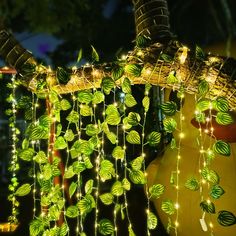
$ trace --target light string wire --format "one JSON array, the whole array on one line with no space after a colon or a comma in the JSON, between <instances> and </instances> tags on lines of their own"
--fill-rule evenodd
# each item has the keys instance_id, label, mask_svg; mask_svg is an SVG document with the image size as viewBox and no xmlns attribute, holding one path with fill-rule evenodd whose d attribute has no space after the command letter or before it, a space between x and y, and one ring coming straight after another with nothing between
<instances>
[{"instance_id":1,"label":"light string wire","mask_svg":"<svg viewBox=\"0 0 236 236\"><path fill-rule=\"evenodd\" d=\"M18 224L18 219L17 217L18 213L19 203L17 200L15 195L16 189L19 185L17 176L17 172L19 168L18 158L17 151L17 141L16 114L17 110L16 91L17 86L16 84L15 75L12 75L11 80L11 86L10 86L12 90L8 102L11 103L12 117L11 116L12 119L10 124L11 130L11 136L12 141L11 150L11 161L9 166L9 170L10 170L12 175L11 179L11 183L10 183L8 188L12 193L8 198L11 202L12 203L11 216L9 216L10 226L11 228L11 224Z\"/></svg>"}]
</instances>

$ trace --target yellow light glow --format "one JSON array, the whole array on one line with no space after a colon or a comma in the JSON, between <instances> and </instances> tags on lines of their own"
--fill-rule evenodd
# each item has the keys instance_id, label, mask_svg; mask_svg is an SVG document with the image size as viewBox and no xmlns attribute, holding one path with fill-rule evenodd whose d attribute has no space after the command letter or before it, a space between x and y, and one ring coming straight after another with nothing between
<instances>
[{"instance_id":1,"label":"yellow light glow","mask_svg":"<svg viewBox=\"0 0 236 236\"><path fill-rule=\"evenodd\" d=\"M184 46L183 48L182 46L182 50L183 50L180 56L179 57L180 64L184 64L186 60L188 52L188 48Z\"/></svg>"},{"instance_id":2,"label":"yellow light glow","mask_svg":"<svg viewBox=\"0 0 236 236\"><path fill-rule=\"evenodd\" d=\"M144 54L140 49L137 53L137 56L143 56Z\"/></svg>"},{"instance_id":3,"label":"yellow light glow","mask_svg":"<svg viewBox=\"0 0 236 236\"><path fill-rule=\"evenodd\" d=\"M184 138L185 135L182 131L179 135L179 136L181 139Z\"/></svg>"},{"instance_id":4,"label":"yellow light glow","mask_svg":"<svg viewBox=\"0 0 236 236\"><path fill-rule=\"evenodd\" d=\"M179 209L180 206L179 203L176 203L175 206L176 209Z\"/></svg>"},{"instance_id":5,"label":"yellow light glow","mask_svg":"<svg viewBox=\"0 0 236 236\"><path fill-rule=\"evenodd\" d=\"M175 221L175 226L178 227L179 226L179 222L177 221Z\"/></svg>"}]
</instances>

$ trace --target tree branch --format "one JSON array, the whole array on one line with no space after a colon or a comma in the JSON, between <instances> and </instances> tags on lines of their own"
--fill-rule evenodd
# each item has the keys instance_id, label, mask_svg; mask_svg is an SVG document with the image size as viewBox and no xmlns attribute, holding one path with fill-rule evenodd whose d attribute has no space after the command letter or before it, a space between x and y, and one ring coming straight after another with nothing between
<instances>
[{"instance_id":1,"label":"tree branch","mask_svg":"<svg viewBox=\"0 0 236 236\"><path fill-rule=\"evenodd\" d=\"M209 84L209 96L213 99L219 96L224 96L228 99L231 109L236 109L236 60L229 58L225 58L208 54L204 60L196 58L195 51L191 51L176 41L172 41L166 46L159 43L154 44L144 49L135 48L133 52L128 55L127 59L122 63L125 65L138 65L142 68L140 76L135 76L125 69L123 76L119 79L115 81L116 85L120 86L124 78L127 77L131 80L132 84L143 84L148 83L166 88L177 89L181 87L188 93L192 94L197 93L199 81L206 80ZM101 87L102 78L107 76L112 77L114 65L110 63L93 66L85 66L71 71L69 83L63 85L58 83L56 71L46 70L41 73L47 74L47 82L51 88L59 94L70 93L81 90ZM31 90L36 91L37 85L37 76L29 82L29 87ZM174 74L177 80L178 81L169 83L168 76Z\"/></svg>"},{"instance_id":2,"label":"tree branch","mask_svg":"<svg viewBox=\"0 0 236 236\"><path fill-rule=\"evenodd\" d=\"M20 44L9 31L4 28L2 22L0 25L0 56L5 60L6 64L15 69L16 69L17 72L22 74L23 77L24 75L24 80L30 80L30 75L26 76L24 69L24 66L27 64L35 65L35 67L37 63L33 57L31 53L21 46Z\"/></svg>"}]
</instances>

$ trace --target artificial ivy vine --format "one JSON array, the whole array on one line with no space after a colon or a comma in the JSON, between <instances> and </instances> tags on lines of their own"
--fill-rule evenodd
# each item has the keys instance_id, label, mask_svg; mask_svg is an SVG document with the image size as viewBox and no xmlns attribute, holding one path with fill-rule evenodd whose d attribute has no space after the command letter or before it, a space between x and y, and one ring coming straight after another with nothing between
<instances>
[{"instance_id":1,"label":"artificial ivy vine","mask_svg":"<svg viewBox=\"0 0 236 236\"><path fill-rule=\"evenodd\" d=\"M119 235L119 229L117 225L118 217L127 222L127 231L130 236L135 236L135 231L129 211L129 200L127 194L136 185L145 187L147 199L146 219L147 223L147 235L158 226L157 216L150 208L150 200L159 198L165 192L165 186L159 183L148 187L145 161L147 148L158 145L163 137L159 130L146 130L146 119L150 106L150 93L152 86L146 82L140 105L132 91L131 79L123 76L124 72L131 76L140 77L142 73L142 63L125 65L125 61L121 61L112 68L112 77L103 77L100 89L83 90L73 94L61 95L48 87L46 95L41 92L41 88L45 89L46 84L40 82L38 93L31 98L26 96L22 96L16 104L14 99L14 78L13 82L12 115L11 121L13 142L12 161L10 169L13 174L12 183L9 187L11 194L9 198L13 205L12 216L9 221L17 222L17 203L16 196L24 196L33 190L34 206L34 218L30 224L30 235L34 236L41 235L78 235L82 236L91 235ZM199 162L200 174L186 180L185 187L191 191L201 191L206 187L212 200L205 199L203 195L199 206L205 214L215 214L218 210L218 220L221 225L228 226L235 224L236 219L232 212L215 208L214 203L224 194L224 190L220 185L219 175L210 167L216 153L226 157L230 155L230 146L227 142L215 139L207 149L202 149L201 129L199 129L199 143L200 147ZM208 99L209 86L207 81L203 78L199 82L196 106L195 118L200 126L205 123L212 138L212 121L213 116L219 125L226 125L233 122L226 99L220 96L214 99ZM166 199L162 201L161 208L168 216L175 215L174 225L169 218L168 230L174 229L177 233L178 223L179 172L180 168L181 142L173 137L171 141L171 148L179 150L176 160L176 169L172 171L172 183L176 188L176 199ZM172 133L177 129L179 137L183 136L181 107L177 112L177 104L172 101L165 101L160 108L165 116L163 123L165 133ZM15 143L17 134L15 127L16 118L15 113L17 103L18 109L25 109L25 118L28 122L21 147L16 151ZM31 164L33 168L32 181L19 186L16 176L18 158ZM171 68L166 82L177 88L181 106L184 98L185 89ZM68 74L62 67L57 69L57 79L65 84L69 79ZM163 52L158 60L162 63L178 60ZM147 43L147 38L141 37L136 42L141 51L136 56L141 58L143 45ZM130 156L132 148L141 148L138 156ZM85 224L89 219L93 219L93 227L86 229ZM197 46L196 59L202 60L203 55ZM111 214L103 215L100 207L112 210ZM96 51L93 47L93 57L95 62L100 59ZM180 120L175 120L175 113L180 113ZM76 229L70 229L74 221L76 221ZM182 65L185 59L181 58Z\"/></svg>"}]
</instances>

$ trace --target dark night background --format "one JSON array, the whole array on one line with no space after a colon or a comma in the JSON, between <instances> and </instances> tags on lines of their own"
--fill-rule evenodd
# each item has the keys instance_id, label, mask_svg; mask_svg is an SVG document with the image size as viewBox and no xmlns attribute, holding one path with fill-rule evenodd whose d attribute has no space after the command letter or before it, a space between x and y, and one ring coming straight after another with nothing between
<instances>
[{"instance_id":1,"label":"dark night background","mask_svg":"<svg viewBox=\"0 0 236 236\"><path fill-rule=\"evenodd\" d=\"M133 11L131 1L127 0L45 0L26 0L22 1L8 0L0 0L0 18L9 29L14 33L19 41L39 59L42 63L49 64L53 67L57 66L76 65L77 55L80 48L83 48L83 62L89 61L91 50L90 45L94 46L100 55L101 61L109 61L113 60L132 49L134 45L135 33ZM223 42L224 55L230 52L227 50L234 41L236 34L236 16L235 12L236 6L236 1L232 0L169 0L170 20L172 32L177 35L179 40L188 45L192 46L196 44L204 47L221 42ZM9 148L8 139L9 132L7 122L0 113L0 152L2 153L0 159L0 222L6 221L8 212L11 206L6 202L7 190L7 180L8 174L6 170L8 157L7 153ZM18 231L14 235L24 236L29 235L24 231L28 228L28 223L31 217L32 200L29 196L21 200L21 212L20 219L21 225ZM143 189L141 188L136 190L136 194L130 194L130 200L133 204L132 209L138 209L144 201ZM142 222L140 222L142 211L140 211L140 215L134 214L132 218L136 218L137 228L142 229ZM160 226L159 233L156 230L152 235L166 235ZM4 95L0 100L2 105Z\"/></svg>"}]
</instances>

